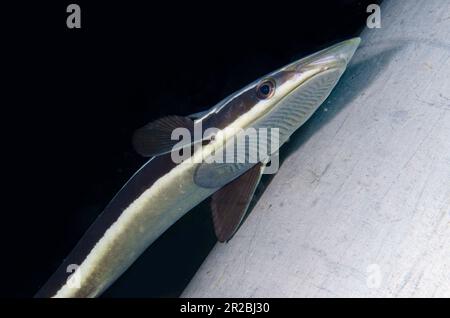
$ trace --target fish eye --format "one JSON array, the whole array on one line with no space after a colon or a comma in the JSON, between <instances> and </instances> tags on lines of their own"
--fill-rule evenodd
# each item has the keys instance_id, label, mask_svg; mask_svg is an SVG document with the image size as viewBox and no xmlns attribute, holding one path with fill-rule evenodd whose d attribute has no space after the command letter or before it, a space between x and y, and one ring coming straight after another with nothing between
<instances>
[{"instance_id":1,"label":"fish eye","mask_svg":"<svg viewBox=\"0 0 450 318\"><path fill-rule=\"evenodd\" d=\"M260 99L267 99L273 96L273 95L275 91L275 83L273 80L269 79L263 81L257 86L256 91L257 89L257 97Z\"/></svg>"}]
</instances>

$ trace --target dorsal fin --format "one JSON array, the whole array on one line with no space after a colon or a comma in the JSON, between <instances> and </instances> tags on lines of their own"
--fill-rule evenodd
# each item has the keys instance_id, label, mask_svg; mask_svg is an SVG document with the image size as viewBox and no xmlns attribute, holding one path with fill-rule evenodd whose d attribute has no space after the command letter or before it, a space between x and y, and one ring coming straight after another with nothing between
<instances>
[{"instance_id":1,"label":"dorsal fin","mask_svg":"<svg viewBox=\"0 0 450 318\"><path fill-rule=\"evenodd\" d=\"M217 238L221 243L229 240L237 230L245 215L254 193L259 182L264 168L264 164L258 163L239 177L226 185L221 189L213 194L211 203L212 215L215 233Z\"/></svg>"},{"instance_id":2,"label":"dorsal fin","mask_svg":"<svg viewBox=\"0 0 450 318\"><path fill-rule=\"evenodd\" d=\"M143 156L150 157L170 152L174 150L174 146L180 142L179 140L172 140L171 137L173 130L177 128L185 128L189 130L193 139L194 133L194 123L192 119L180 116L167 116L156 120L136 130L133 136L133 145L136 151Z\"/></svg>"}]
</instances>

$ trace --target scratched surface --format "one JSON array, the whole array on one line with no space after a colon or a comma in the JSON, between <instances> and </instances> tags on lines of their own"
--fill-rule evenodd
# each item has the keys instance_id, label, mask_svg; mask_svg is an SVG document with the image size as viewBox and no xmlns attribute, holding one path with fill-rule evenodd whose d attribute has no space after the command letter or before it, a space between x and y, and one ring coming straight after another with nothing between
<instances>
[{"instance_id":1,"label":"scratched surface","mask_svg":"<svg viewBox=\"0 0 450 318\"><path fill-rule=\"evenodd\" d=\"M234 238L227 244L217 244L184 292L182 297L397 297L450 296L450 1L390 1L386 0L381 8L382 29L365 29L361 36L363 42L351 65L330 97L306 125L295 134L281 154L285 159L278 173L271 182Z\"/></svg>"}]
</instances>

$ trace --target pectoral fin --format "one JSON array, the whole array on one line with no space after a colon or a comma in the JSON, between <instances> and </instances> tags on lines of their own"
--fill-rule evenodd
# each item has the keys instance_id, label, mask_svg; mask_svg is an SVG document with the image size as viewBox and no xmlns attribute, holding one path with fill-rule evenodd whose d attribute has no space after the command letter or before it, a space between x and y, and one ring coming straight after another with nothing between
<instances>
[{"instance_id":1,"label":"pectoral fin","mask_svg":"<svg viewBox=\"0 0 450 318\"><path fill-rule=\"evenodd\" d=\"M260 179L265 166L264 164L259 163L231 182L215 193L213 194L211 203L213 224L217 238L221 243L229 240L237 230L245 215Z\"/></svg>"}]
</instances>

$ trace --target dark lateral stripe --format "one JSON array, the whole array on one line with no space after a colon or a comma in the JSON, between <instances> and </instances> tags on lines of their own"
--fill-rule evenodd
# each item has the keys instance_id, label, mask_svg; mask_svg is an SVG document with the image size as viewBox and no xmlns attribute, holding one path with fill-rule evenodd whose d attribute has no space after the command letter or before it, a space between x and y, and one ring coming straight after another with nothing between
<instances>
[{"instance_id":1,"label":"dark lateral stripe","mask_svg":"<svg viewBox=\"0 0 450 318\"><path fill-rule=\"evenodd\" d=\"M67 277L71 274L66 272L68 265L73 264L80 265L107 230L118 218L125 209L146 190L152 186L154 182L172 170L177 165L171 160L170 153L168 154L150 159L122 188L111 201L90 227L73 250L47 282L38 292L35 297L41 298L54 296L59 289L66 283Z\"/></svg>"},{"instance_id":2,"label":"dark lateral stripe","mask_svg":"<svg viewBox=\"0 0 450 318\"><path fill-rule=\"evenodd\" d=\"M48 281L38 292L34 297L49 297L54 296L59 289L65 284L70 273L67 273L67 267L71 264L81 264L95 245L103 236L106 231L119 217L126 208L146 190L152 186L154 182L166 174L177 165L171 160L170 153L153 158L142 167L125 185L111 201L105 209L87 231L69 255L58 268ZM218 112L206 117L202 122L203 131L208 128L215 128L222 129L226 127L248 111L257 104L258 100L253 89L242 92L238 98L232 98L224 103L227 105Z\"/></svg>"},{"instance_id":3,"label":"dark lateral stripe","mask_svg":"<svg viewBox=\"0 0 450 318\"><path fill-rule=\"evenodd\" d=\"M229 101L222 102L225 104L221 108L217 113L213 113L209 116L204 119L202 123L203 125L203 129L206 129L212 127L220 129L223 129L228 126L240 117L252 109L256 105L258 104L259 100L257 97L255 90L252 87L247 90L240 92L238 96L234 98L228 97Z\"/></svg>"}]
</instances>

